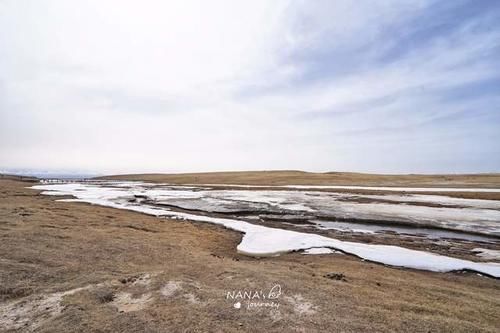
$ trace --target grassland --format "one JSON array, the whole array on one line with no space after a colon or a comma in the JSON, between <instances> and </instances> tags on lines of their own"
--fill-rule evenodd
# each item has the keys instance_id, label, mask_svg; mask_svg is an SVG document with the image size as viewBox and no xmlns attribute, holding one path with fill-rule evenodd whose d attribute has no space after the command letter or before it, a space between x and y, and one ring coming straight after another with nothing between
<instances>
[{"instance_id":1,"label":"grassland","mask_svg":"<svg viewBox=\"0 0 500 333\"><path fill-rule=\"evenodd\" d=\"M0 178L0 331L77 332L388 332L496 332L500 324L500 286L497 280L470 273L435 273L393 268L362 261L355 257L341 254L311 256L293 253L278 257L257 259L237 254L235 248L242 235L213 225L161 219L137 213L79 203L59 202L27 187L32 183ZM237 290L266 290L278 283L282 288L279 308L235 309L232 301L226 299L227 292ZM157 177L158 181L173 180L191 182L194 176ZM220 178L202 179L207 182L220 182ZM224 177L229 183L236 180Z\"/></svg>"},{"instance_id":2,"label":"grassland","mask_svg":"<svg viewBox=\"0 0 500 333\"><path fill-rule=\"evenodd\" d=\"M167 174L138 174L106 176L102 179L133 180L141 180L153 182L166 182L176 184L237 184L260 185L353 185L376 186L403 186L426 187L485 187L500 188L500 174L496 173L487 174L427 175L390 175L342 172L315 173L299 171L243 171L241 172L222 172Z\"/></svg>"}]
</instances>

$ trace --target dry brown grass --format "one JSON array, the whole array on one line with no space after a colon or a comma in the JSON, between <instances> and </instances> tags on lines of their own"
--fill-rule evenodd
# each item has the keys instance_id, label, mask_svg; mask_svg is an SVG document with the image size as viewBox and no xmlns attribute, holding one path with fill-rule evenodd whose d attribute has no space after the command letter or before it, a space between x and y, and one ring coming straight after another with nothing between
<instances>
[{"instance_id":1,"label":"dry brown grass","mask_svg":"<svg viewBox=\"0 0 500 333\"><path fill-rule=\"evenodd\" d=\"M0 330L15 331L15 322L24 324L17 330L25 331L31 328L41 332L239 332L496 332L500 324L500 286L498 281L473 274L443 274L391 268L363 261L348 255L307 256L296 253L273 258L256 259L237 254L235 248L240 239L240 234L212 225L159 219L137 213L77 203L56 202L52 197L38 195L37 191L24 188L32 184L0 179ZM243 289L267 289L276 283L281 284L283 290L278 311L237 309L225 297L227 291ZM323 276L333 272L344 274L345 280L333 280ZM7 316L16 311L18 317L8 322Z\"/></svg>"},{"instance_id":2,"label":"dry brown grass","mask_svg":"<svg viewBox=\"0 0 500 333\"><path fill-rule=\"evenodd\" d=\"M105 176L104 179L141 180L155 182L165 182L177 184L237 184L260 185L354 185L377 186L405 186L454 187L458 186L471 187L477 186L499 188L500 184L500 173L490 174L433 175L390 175L355 173L341 172L314 173L299 171L246 171L244 172L223 172L201 173L169 174L140 174Z\"/></svg>"},{"instance_id":3,"label":"dry brown grass","mask_svg":"<svg viewBox=\"0 0 500 333\"><path fill-rule=\"evenodd\" d=\"M318 173L313 173L298 171L251 171L247 172L222 172L175 174L143 174L115 175L100 177L96 179L127 180L134 180L160 183L183 184L221 184L266 185L343 185L374 186L398 186L421 187L465 187L500 188L500 174L440 175L384 175L340 172ZM422 194L445 194L452 197L474 199L500 200L500 193L490 192L418 192ZM384 191L351 189L335 189L335 192L344 192L366 194L382 194ZM321 191L332 191L325 189Z\"/></svg>"}]
</instances>

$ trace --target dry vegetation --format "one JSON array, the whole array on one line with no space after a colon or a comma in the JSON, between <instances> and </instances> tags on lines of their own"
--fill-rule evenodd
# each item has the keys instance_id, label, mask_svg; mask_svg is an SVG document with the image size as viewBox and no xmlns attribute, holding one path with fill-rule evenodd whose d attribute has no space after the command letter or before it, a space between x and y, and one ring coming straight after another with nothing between
<instances>
[{"instance_id":1,"label":"dry vegetation","mask_svg":"<svg viewBox=\"0 0 500 333\"><path fill-rule=\"evenodd\" d=\"M25 188L31 183L0 179L0 331L81 332L189 332L193 331L248 332L336 332L496 332L500 324L500 288L497 280L470 273L434 273L391 268L362 261L354 257L342 254L311 256L296 253L273 258L256 259L237 254L235 248L240 239L240 234L213 225L159 219L141 214L79 203L55 202L54 198L39 195L37 191ZM225 300L227 291L245 289L267 290L277 282L283 287L279 309L234 309L233 301Z\"/></svg>"},{"instance_id":2,"label":"dry vegetation","mask_svg":"<svg viewBox=\"0 0 500 333\"><path fill-rule=\"evenodd\" d=\"M235 184L268 186L273 185L334 185L383 186L436 187L453 187L466 188L470 187L493 188L500 188L500 174L442 175L384 175L340 172L318 173L313 173L298 171L250 171L248 172L221 172L177 174L139 174L104 176L97 179L146 181L160 183L183 184L221 184L220 188L224 188L223 184ZM422 194L445 194L452 197L474 199L500 200L500 192L418 192ZM335 192L344 192L366 194L383 194L383 191L373 190L350 190L335 189ZM320 191L331 191L326 188Z\"/></svg>"},{"instance_id":3,"label":"dry vegetation","mask_svg":"<svg viewBox=\"0 0 500 333\"><path fill-rule=\"evenodd\" d=\"M141 174L106 176L100 178L109 179L132 180L141 180L155 182L166 182L176 184L237 184L260 185L353 185L376 186L410 186L433 187L473 187L477 186L484 187L500 188L500 174L482 174L440 175L387 175L340 172L314 173L299 171L248 171L244 172L223 172L201 173L169 174Z\"/></svg>"}]
</instances>

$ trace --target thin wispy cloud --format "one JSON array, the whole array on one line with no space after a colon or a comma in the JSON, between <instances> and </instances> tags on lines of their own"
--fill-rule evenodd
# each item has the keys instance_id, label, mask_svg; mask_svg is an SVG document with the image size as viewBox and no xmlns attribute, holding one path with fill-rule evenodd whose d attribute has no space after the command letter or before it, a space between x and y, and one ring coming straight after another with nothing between
<instances>
[{"instance_id":1,"label":"thin wispy cloud","mask_svg":"<svg viewBox=\"0 0 500 333\"><path fill-rule=\"evenodd\" d=\"M88 1L76 4L63 1L0 1L0 166L4 168L74 169L107 173L271 169L341 170L379 172L475 172L500 171L500 5L494 1L365 1L177 1Z\"/></svg>"}]
</instances>

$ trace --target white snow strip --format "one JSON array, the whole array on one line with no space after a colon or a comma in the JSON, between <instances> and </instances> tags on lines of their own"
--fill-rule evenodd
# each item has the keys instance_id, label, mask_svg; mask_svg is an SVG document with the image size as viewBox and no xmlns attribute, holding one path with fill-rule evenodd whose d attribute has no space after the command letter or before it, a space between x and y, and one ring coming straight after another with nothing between
<instances>
[{"instance_id":1,"label":"white snow strip","mask_svg":"<svg viewBox=\"0 0 500 333\"><path fill-rule=\"evenodd\" d=\"M415 202L431 204L450 205L454 205L463 207L487 209L500 209L500 201L494 200L474 199L470 199L456 198L440 195L425 195L419 194L391 195L385 194L387 195L356 195L362 198L376 199L392 201L397 202Z\"/></svg>"},{"instance_id":2,"label":"white snow strip","mask_svg":"<svg viewBox=\"0 0 500 333\"><path fill-rule=\"evenodd\" d=\"M496 250L480 248L475 248L471 251L477 253L476 255L482 258L489 260L500 260L500 250Z\"/></svg>"},{"instance_id":3,"label":"white snow strip","mask_svg":"<svg viewBox=\"0 0 500 333\"><path fill-rule=\"evenodd\" d=\"M354 228L350 226L349 227L339 226L334 222L333 223L329 221L314 221L317 225L319 229L330 230L336 230L344 232L348 231L349 232L359 233L370 234L375 234L376 232L372 230L365 229L359 228Z\"/></svg>"},{"instance_id":4,"label":"white snow strip","mask_svg":"<svg viewBox=\"0 0 500 333\"><path fill-rule=\"evenodd\" d=\"M493 192L497 193L500 192L500 188L465 188L431 187L392 187L384 186L386 187L372 186L358 186L336 185L254 185L232 184L187 184L190 186L215 187L224 187L247 188L278 188L301 189L341 189L364 190L390 191L399 192Z\"/></svg>"},{"instance_id":5,"label":"white snow strip","mask_svg":"<svg viewBox=\"0 0 500 333\"><path fill-rule=\"evenodd\" d=\"M440 272L460 270L470 270L496 277L500 277L500 263L481 263L443 256L422 251L417 251L395 246L366 244L343 241L319 235L266 227L234 219L228 219L197 215L160 209L127 201L133 196L133 189L123 190L88 184L59 184L55 185L42 185L32 186L36 189L55 192L61 195L74 195L77 199L67 199L117 208L127 209L148 214L218 224L230 229L244 233L242 241L237 247L238 252L253 256L271 256L293 251L322 247L333 248L359 257L368 260L388 265Z\"/></svg>"},{"instance_id":6,"label":"white snow strip","mask_svg":"<svg viewBox=\"0 0 500 333\"><path fill-rule=\"evenodd\" d=\"M325 254L342 253L328 248L324 248L324 247L322 248L313 248L307 249L302 253L308 255L321 254Z\"/></svg>"}]
</instances>

